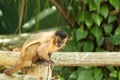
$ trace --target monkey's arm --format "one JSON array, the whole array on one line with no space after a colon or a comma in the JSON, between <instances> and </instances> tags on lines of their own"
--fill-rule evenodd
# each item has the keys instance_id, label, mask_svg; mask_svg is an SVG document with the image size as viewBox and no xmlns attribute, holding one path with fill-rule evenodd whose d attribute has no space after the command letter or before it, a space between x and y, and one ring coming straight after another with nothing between
<instances>
[{"instance_id":1,"label":"monkey's arm","mask_svg":"<svg viewBox=\"0 0 120 80\"><path fill-rule=\"evenodd\" d=\"M49 50L51 46L48 44L46 43L40 46L39 47L37 51L38 54L41 59L42 57L42 60L50 64L51 65L51 69L53 69L54 65L54 63L51 59L51 52L48 52L51 50ZM37 63L41 62L40 58L38 61L35 62ZM40 61L39 62L39 60L40 60Z\"/></svg>"},{"instance_id":2,"label":"monkey's arm","mask_svg":"<svg viewBox=\"0 0 120 80\"><path fill-rule=\"evenodd\" d=\"M38 47L38 48L37 52L39 57L48 61L50 60L49 53L49 45L46 43L42 44Z\"/></svg>"}]
</instances>

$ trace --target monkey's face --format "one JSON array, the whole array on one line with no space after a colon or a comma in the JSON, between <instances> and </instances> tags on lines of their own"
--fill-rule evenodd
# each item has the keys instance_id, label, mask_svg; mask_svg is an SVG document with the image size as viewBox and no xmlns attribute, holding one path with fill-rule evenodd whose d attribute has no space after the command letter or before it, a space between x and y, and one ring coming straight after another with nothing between
<instances>
[{"instance_id":1,"label":"monkey's face","mask_svg":"<svg viewBox=\"0 0 120 80\"><path fill-rule=\"evenodd\" d=\"M67 33L65 31L59 30L55 32L55 44L58 49L63 48L65 46L67 39Z\"/></svg>"},{"instance_id":2,"label":"monkey's face","mask_svg":"<svg viewBox=\"0 0 120 80\"><path fill-rule=\"evenodd\" d=\"M65 46L67 39L68 38L65 38L63 39L58 36L57 36L55 40L55 44L59 49Z\"/></svg>"}]
</instances>

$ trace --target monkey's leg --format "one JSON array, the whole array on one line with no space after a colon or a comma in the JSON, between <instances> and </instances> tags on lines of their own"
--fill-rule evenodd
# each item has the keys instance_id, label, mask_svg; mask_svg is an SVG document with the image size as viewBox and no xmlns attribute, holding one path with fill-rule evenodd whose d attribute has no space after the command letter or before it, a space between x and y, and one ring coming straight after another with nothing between
<instances>
[{"instance_id":1,"label":"monkey's leg","mask_svg":"<svg viewBox=\"0 0 120 80\"><path fill-rule=\"evenodd\" d=\"M23 68L24 65L26 61L26 59L22 58L20 58L17 63L16 63L14 67L11 68L4 71L5 74L10 75L20 69Z\"/></svg>"}]
</instances>

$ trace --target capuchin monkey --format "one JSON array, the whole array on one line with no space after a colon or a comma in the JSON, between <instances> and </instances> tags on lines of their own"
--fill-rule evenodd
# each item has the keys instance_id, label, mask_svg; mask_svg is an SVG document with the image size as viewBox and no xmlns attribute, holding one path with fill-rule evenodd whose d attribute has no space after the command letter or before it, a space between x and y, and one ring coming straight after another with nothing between
<instances>
[{"instance_id":1,"label":"capuchin monkey","mask_svg":"<svg viewBox=\"0 0 120 80\"><path fill-rule=\"evenodd\" d=\"M19 58L14 67L8 69L4 71L5 74L10 75L20 69L24 67L26 62L29 61L33 62L30 64L35 63L41 59L42 59L51 64L53 63L50 58L52 57L50 56L52 52L56 51L64 47L66 43L68 38L67 33L61 30L56 30L58 31L51 31L38 33L31 36L31 37L27 39L23 45L21 52L21 54Z\"/></svg>"}]
</instances>

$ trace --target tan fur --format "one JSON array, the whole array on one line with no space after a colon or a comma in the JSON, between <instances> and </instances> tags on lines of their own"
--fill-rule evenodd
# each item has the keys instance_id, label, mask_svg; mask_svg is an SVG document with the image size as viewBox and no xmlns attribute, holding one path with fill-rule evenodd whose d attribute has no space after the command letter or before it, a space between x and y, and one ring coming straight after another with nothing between
<instances>
[{"instance_id":1,"label":"tan fur","mask_svg":"<svg viewBox=\"0 0 120 80\"><path fill-rule=\"evenodd\" d=\"M32 35L31 37L26 40L21 51L21 54L19 58L14 67L11 68L4 71L5 74L9 75L24 67L24 66L27 61L31 61L31 63L33 63L37 61L37 60L41 58L42 59L47 60L45 61L50 61L50 59L49 54L57 50L58 50L58 49L54 43L56 35L55 37L54 33L55 35L55 31L51 31L49 32L43 32Z\"/></svg>"}]
</instances>

